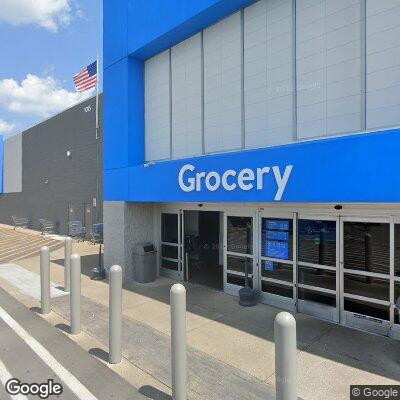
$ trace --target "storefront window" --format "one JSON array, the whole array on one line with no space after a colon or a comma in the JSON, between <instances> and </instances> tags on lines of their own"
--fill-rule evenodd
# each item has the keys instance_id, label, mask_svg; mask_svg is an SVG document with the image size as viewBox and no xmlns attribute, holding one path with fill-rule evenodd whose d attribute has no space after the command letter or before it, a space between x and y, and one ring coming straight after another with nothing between
<instances>
[{"instance_id":1,"label":"storefront window","mask_svg":"<svg viewBox=\"0 0 400 400\"><path fill-rule=\"evenodd\" d=\"M390 268L390 229L388 223L351 222L344 222L344 268L384 274L389 274Z\"/></svg>"},{"instance_id":2,"label":"storefront window","mask_svg":"<svg viewBox=\"0 0 400 400\"><path fill-rule=\"evenodd\" d=\"M388 280L359 275L345 273L344 276L344 289L345 293L382 300L389 301L390 285Z\"/></svg>"},{"instance_id":3,"label":"storefront window","mask_svg":"<svg viewBox=\"0 0 400 400\"><path fill-rule=\"evenodd\" d=\"M291 286L274 283L265 281L262 281L262 291L265 292L272 294L289 298L293 298L293 289Z\"/></svg>"},{"instance_id":4,"label":"storefront window","mask_svg":"<svg viewBox=\"0 0 400 400\"><path fill-rule=\"evenodd\" d=\"M228 273L227 276L227 283L233 285L245 287L245 277L232 274ZM250 278L249 277L248 284L250 288L253 288L253 280Z\"/></svg>"},{"instance_id":5,"label":"storefront window","mask_svg":"<svg viewBox=\"0 0 400 400\"><path fill-rule=\"evenodd\" d=\"M397 307L396 308L398 309L395 309L395 319L394 319L396 324L400 324L400 282L395 282L394 289L395 287L394 301Z\"/></svg>"},{"instance_id":6,"label":"storefront window","mask_svg":"<svg viewBox=\"0 0 400 400\"><path fill-rule=\"evenodd\" d=\"M262 267L261 271L261 275L264 277L291 282L293 281L293 266L288 264L281 263L272 261L262 261L261 265Z\"/></svg>"},{"instance_id":7,"label":"storefront window","mask_svg":"<svg viewBox=\"0 0 400 400\"><path fill-rule=\"evenodd\" d=\"M251 275L253 274L253 261L251 258L241 257L230 255L228 255L227 260L227 269L230 271L240 272L244 274L245 272L246 265L246 261L247 259L247 264L248 274Z\"/></svg>"},{"instance_id":8,"label":"storefront window","mask_svg":"<svg viewBox=\"0 0 400 400\"><path fill-rule=\"evenodd\" d=\"M298 282L305 285L323 288L332 290L336 290L336 273L328 270L310 267L298 266Z\"/></svg>"},{"instance_id":9,"label":"storefront window","mask_svg":"<svg viewBox=\"0 0 400 400\"><path fill-rule=\"evenodd\" d=\"M304 262L335 267L336 265L336 221L310 220L300 219L298 222L298 258L299 262Z\"/></svg>"},{"instance_id":10,"label":"storefront window","mask_svg":"<svg viewBox=\"0 0 400 400\"><path fill-rule=\"evenodd\" d=\"M170 260L162 259L161 262L161 267L164 268L171 270L177 271L178 269L178 261L175 262Z\"/></svg>"},{"instance_id":11,"label":"storefront window","mask_svg":"<svg viewBox=\"0 0 400 400\"><path fill-rule=\"evenodd\" d=\"M161 252L162 257L173 259L178 259L178 248L177 246L161 245Z\"/></svg>"},{"instance_id":12,"label":"storefront window","mask_svg":"<svg viewBox=\"0 0 400 400\"><path fill-rule=\"evenodd\" d=\"M282 219L262 218L261 237L262 235L261 248L261 252L262 256L272 258L286 260L293 260L293 219Z\"/></svg>"},{"instance_id":13,"label":"storefront window","mask_svg":"<svg viewBox=\"0 0 400 400\"><path fill-rule=\"evenodd\" d=\"M367 302L353 299L345 298L344 301L344 307L345 311L353 312L354 313L384 320L390 320L390 314L389 307L384 305Z\"/></svg>"},{"instance_id":14,"label":"storefront window","mask_svg":"<svg viewBox=\"0 0 400 400\"><path fill-rule=\"evenodd\" d=\"M309 301L322 304L333 307L336 307L336 295L328 293L324 293L312 290L300 288L298 290L298 298L301 300Z\"/></svg>"},{"instance_id":15,"label":"storefront window","mask_svg":"<svg viewBox=\"0 0 400 400\"><path fill-rule=\"evenodd\" d=\"M236 253L248 254L252 254L253 242L252 221L252 217L244 217L228 216L227 221L227 243L228 251Z\"/></svg>"},{"instance_id":16,"label":"storefront window","mask_svg":"<svg viewBox=\"0 0 400 400\"><path fill-rule=\"evenodd\" d=\"M171 243L178 243L178 214L175 214L163 213L162 216L161 226L162 230L162 242Z\"/></svg>"},{"instance_id":17,"label":"storefront window","mask_svg":"<svg viewBox=\"0 0 400 400\"><path fill-rule=\"evenodd\" d=\"M395 224L395 235L394 239L395 243L394 254L394 267L395 271L394 272L395 276L400 277L400 224Z\"/></svg>"}]
</instances>

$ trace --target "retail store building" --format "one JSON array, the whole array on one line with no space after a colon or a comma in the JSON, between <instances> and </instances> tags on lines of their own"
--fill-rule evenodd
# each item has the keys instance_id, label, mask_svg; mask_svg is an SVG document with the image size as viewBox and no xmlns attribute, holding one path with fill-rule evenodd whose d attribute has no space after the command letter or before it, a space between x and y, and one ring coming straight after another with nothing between
<instances>
[{"instance_id":1,"label":"retail store building","mask_svg":"<svg viewBox=\"0 0 400 400\"><path fill-rule=\"evenodd\" d=\"M400 339L399 316L395 301L400 297L400 95L400 3L396 0L184 0L119 1L118 5L109 0L104 2L104 89L105 93L104 182L105 265L123 264L126 279L132 279L132 244L144 240L154 242L158 250L160 274L234 294L244 285L245 264L250 265L251 285L261 292L261 302Z\"/></svg>"},{"instance_id":2,"label":"retail store building","mask_svg":"<svg viewBox=\"0 0 400 400\"><path fill-rule=\"evenodd\" d=\"M62 234L69 233L68 224L73 221L78 221L85 227L88 237L94 224L102 222L102 125L102 95L99 95L99 127L96 139L96 98L92 97L16 135L6 138L0 137L0 223L12 225L13 217L27 219L29 228L40 230L40 220L45 219L54 223L56 231Z\"/></svg>"}]
</instances>

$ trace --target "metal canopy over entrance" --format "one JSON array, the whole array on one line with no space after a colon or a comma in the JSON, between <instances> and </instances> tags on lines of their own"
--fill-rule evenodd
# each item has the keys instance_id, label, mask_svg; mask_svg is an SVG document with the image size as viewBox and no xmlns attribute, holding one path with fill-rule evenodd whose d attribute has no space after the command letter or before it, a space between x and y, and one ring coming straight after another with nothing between
<instances>
[{"instance_id":1,"label":"metal canopy over entrance","mask_svg":"<svg viewBox=\"0 0 400 400\"><path fill-rule=\"evenodd\" d=\"M207 205L201 210L186 206L171 205L160 209L160 273L174 279L194 282L236 295L245 284L245 273L247 268L249 279L249 285L260 292L260 301L281 308L307 314L330 321L392 337L400 340L400 217L380 217L342 216L325 213L281 212L255 207L228 207ZM192 259L188 258L190 244L188 237L190 223L184 221L207 211L219 233L213 232L213 238L206 240L207 229L203 229L202 242L206 249L213 248L215 253L196 261L193 257L205 257L198 254L192 254ZM210 256L214 265L191 272L191 264L202 265ZM200 276L195 277L192 272L199 274L217 273L214 277ZM215 284L218 274L222 274L220 283ZM210 224L205 217L203 223Z\"/></svg>"}]
</instances>

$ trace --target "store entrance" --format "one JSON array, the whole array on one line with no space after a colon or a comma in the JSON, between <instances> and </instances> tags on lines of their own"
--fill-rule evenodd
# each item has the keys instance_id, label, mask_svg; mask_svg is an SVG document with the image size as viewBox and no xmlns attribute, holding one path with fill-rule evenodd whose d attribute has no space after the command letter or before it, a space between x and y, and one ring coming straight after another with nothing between
<instances>
[{"instance_id":1,"label":"store entrance","mask_svg":"<svg viewBox=\"0 0 400 400\"><path fill-rule=\"evenodd\" d=\"M184 211L184 246L185 280L194 283L213 288L219 290L223 290L223 224L222 213L214 211Z\"/></svg>"}]
</instances>

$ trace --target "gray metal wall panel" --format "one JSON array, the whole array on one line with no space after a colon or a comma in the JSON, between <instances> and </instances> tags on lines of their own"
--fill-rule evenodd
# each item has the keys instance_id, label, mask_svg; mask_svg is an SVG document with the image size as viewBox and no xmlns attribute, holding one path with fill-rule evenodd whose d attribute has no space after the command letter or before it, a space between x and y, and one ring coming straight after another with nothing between
<instances>
[{"instance_id":1,"label":"gray metal wall panel","mask_svg":"<svg viewBox=\"0 0 400 400\"><path fill-rule=\"evenodd\" d=\"M218 152L242 148L242 93L241 78L242 70L241 65L242 61L241 38L241 13L237 13L204 30L204 126L205 148L206 153Z\"/></svg>"},{"instance_id":2,"label":"gray metal wall panel","mask_svg":"<svg viewBox=\"0 0 400 400\"><path fill-rule=\"evenodd\" d=\"M400 2L397 0L383 0L379 1L371 0L367 0L366 7L366 33L367 37L366 60L366 93L367 115L367 129L372 129L395 126L400 124L400 98L399 94L400 86Z\"/></svg>"},{"instance_id":3,"label":"gray metal wall panel","mask_svg":"<svg viewBox=\"0 0 400 400\"><path fill-rule=\"evenodd\" d=\"M361 0L340 0L336 1L320 0L311 1L307 0L297 0L296 31L297 105L297 116L298 120L297 131L299 139L326 136L342 133L358 131L362 129L362 80L361 9Z\"/></svg>"},{"instance_id":4,"label":"gray metal wall panel","mask_svg":"<svg viewBox=\"0 0 400 400\"><path fill-rule=\"evenodd\" d=\"M153 57L145 62L145 156L147 161L166 159L171 157L171 117L170 113L171 109L170 88L170 52L168 50Z\"/></svg>"},{"instance_id":5,"label":"gray metal wall panel","mask_svg":"<svg viewBox=\"0 0 400 400\"><path fill-rule=\"evenodd\" d=\"M4 154L3 189L3 193L16 193L22 191L22 135L18 134L5 140L4 145Z\"/></svg>"},{"instance_id":6,"label":"gray metal wall panel","mask_svg":"<svg viewBox=\"0 0 400 400\"><path fill-rule=\"evenodd\" d=\"M102 140L95 140L95 98L92 98L23 132L22 137L22 193L0 194L0 223L11 224L11 215L30 217L33 229L39 229L38 218L46 218L60 223L60 229L62 233L67 232L68 212L68 204L74 205L78 219L84 221L84 202L90 203L97 197L96 221L102 222ZM102 131L102 96L100 96L100 134ZM67 157L67 151L71 151L71 157ZM91 111L85 112L89 105Z\"/></svg>"},{"instance_id":7,"label":"gray metal wall panel","mask_svg":"<svg viewBox=\"0 0 400 400\"><path fill-rule=\"evenodd\" d=\"M172 158L180 158L198 155L202 153L202 63L201 34L197 34L175 46L171 50L171 67L172 89Z\"/></svg>"}]
</instances>

